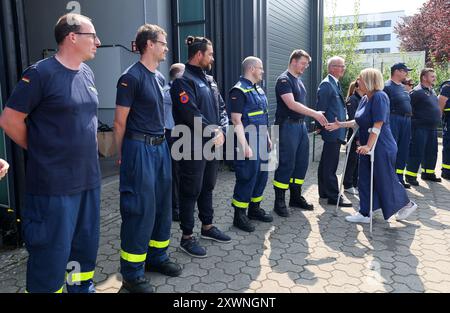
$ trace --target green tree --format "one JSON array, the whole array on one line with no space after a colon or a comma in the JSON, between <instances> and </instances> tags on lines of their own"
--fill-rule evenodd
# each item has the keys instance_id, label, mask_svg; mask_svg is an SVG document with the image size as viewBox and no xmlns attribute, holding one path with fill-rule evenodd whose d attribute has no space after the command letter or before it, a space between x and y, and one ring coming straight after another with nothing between
<instances>
[{"instance_id":1,"label":"green tree","mask_svg":"<svg viewBox=\"0 0 450 313\"><path fill-rule=\"evenodd\" d=\"M359 60L358 46L361 41L361 37L363 34L359 21L360 4L360 0L355 0L353 15L351 18L341 18L336 16L336 10L337 0L326 0L326 5L331 7L332 16L324 19L324 28L323 59L323 74L324 78L328 74L327 63L328 59L334 56L340 56L344 58L347 66L346 73L342 81L342 86L345 94L346 94L350 83L356 79L362 69Z\"/></svg>"}]
</instances>

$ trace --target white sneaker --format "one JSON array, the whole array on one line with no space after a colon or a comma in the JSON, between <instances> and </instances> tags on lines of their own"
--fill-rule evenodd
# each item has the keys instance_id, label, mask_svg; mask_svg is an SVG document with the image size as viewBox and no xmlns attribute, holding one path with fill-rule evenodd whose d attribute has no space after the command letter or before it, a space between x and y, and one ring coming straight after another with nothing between
<instances>
[{"instance_id":1,"label":"white sneaker","mask_svg":"<svg viewBox=\"0 0 450 313\"><path fill-rule=\"evenodd\" d=\"M357 189L353 187L349 188L344 190L344 191L349 194L354 195L358 195L359 193Z\"/></svg>"},{"instance_id":2,"label":"white sneaker","mask_svg":"<svg viewBox=\"0 0 450 313\"><path fill-rule=\"evenodd\" d=\"M396 220L400 221L403 220L407 219L418 207L417 204L411 201L411 202L400 210L398 212L396 215Z\"/></svg>"},{"instance_id":3,"label":"white sneaker","mask_svg":"<svg viewBox=\"0 0 450 313\"><path fill-rule=\"evenodd\" d=\"M370 222L370 217L366 217L361 214L359 212L354 215L345 217L346 221L353 223L358 223L369 224Z\"/></svg>"}]
</instances>

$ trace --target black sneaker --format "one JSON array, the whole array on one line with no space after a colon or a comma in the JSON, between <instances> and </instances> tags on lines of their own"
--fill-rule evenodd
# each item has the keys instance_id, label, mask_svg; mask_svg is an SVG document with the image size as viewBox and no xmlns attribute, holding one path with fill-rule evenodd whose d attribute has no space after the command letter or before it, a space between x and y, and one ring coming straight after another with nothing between
<instances>
[{"instance_id":1,"label":"black sneaker","mask_svg":"<svg viewBox=\"0 0 450 313\"><path fill-rule=\"evenodd\" d=\"M229 243L231 242L231 238L225 234L216 227L213 226L211 229L207 230L204 230L202 227L201 233L201 237L204 239L213 240L222 243Z\"/></svg>"},{"instance_id":2,"label":"black sneaker","mask_svg":"<svg viewBox=\"0 0 450 313\"><path fill-rule=\"evenodd\" d=\"M144 277L140 277L133 281L129 281L123 280L122 288L130 293L154 293L153 287L150 284L148 280Z\"/></svg>"},{"instance_id":3,"label":"black sneaker","mask_svg":"<svg viewBox=\"0 0 450 313\"><path fill-rule=\"evenodd\" d=\"M192 236L188 239L181 239L180 247L182 251L183 251L189 255L196 258L206 258L207 256L206 250L202 247L199 244L196 238Z\"/></svg>"},{"instance_id":4,"label":"black sneaker","mask_svg":"<svg viewBox=\"0 0 450 313\"><path fill-rule=\"evenodd\" d=\"M182 271L182 270L181 266L167 259L167 260L157 265L152 265L148 263L145 264L145 271L148 272L157 272L167 276L173 277L177 277L181 275Z\"/></svg>"}]
</instances>

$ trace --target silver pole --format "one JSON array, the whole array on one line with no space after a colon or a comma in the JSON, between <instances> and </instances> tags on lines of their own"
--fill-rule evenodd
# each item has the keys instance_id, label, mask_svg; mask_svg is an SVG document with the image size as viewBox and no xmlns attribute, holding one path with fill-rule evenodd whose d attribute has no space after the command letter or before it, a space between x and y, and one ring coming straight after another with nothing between
<instances>
[{"instance_id":1,"label":"silver pole","mask_svg":"<svg viewBox=\"0 0 450 313\"><path fill-rule=\"evenodd\" d=\"M349 155L351 151L351 147L359 128L357 125L353 130L354 131L352 136L345 146L346 150L346 157L343 170L343 173L341 177L339 189L339 195L337 201L337 203L334 216L335 215L336 217L338 215L339 207L339 201L343 195L344 193L344 186L343 186L346 170L348 163Z\"/></svg>"},{"instance_id":2,"label":"silver pole","mask_svg":"<svg viewBox=\"0 0 450 313\"><path fill-rule=\"evenodd\" d=\"M375 155L375 151L377 143L379 137L379 133L376 138L376 140L373 147L369 154L371 158L371 172L370 193L370 235L372 238L373 230L373 212L374 184L374 169ZM369 129L369 133L372 133L372 129Z\"/></svg>"}]
</instances>

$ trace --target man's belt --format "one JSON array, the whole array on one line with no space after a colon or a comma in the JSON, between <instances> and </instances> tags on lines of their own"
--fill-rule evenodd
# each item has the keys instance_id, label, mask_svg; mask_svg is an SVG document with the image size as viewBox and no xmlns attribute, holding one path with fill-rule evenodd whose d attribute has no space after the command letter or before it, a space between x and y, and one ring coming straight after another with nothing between
<instances>
[{"instance_id":1,"label":"man's belt","mask_svg":"<svg viewBox=\"0 0 450 313\"><path fill-rule=\"evenodd\" d=\"M135 140L138 141L143 142L146 144L156 146L160 145L166 141L164 140L166 140L164 135L159 136L155 136L143 134L141 133L131 132L127 131L129 132L126 132L125 137L131 140Z\"/></svg>"}]
</instances>

